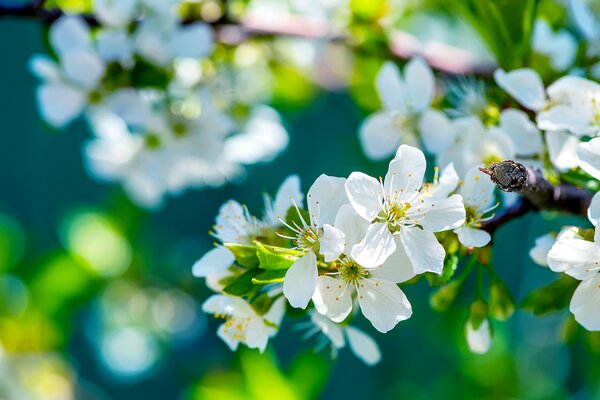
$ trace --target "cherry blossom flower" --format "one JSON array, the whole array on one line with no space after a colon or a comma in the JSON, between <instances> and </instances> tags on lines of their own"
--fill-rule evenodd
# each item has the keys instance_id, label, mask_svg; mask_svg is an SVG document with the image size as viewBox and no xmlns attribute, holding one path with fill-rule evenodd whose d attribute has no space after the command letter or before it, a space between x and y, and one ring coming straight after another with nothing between
<instances>
[{"instance_id":1,"label":"cherry blossom flower","mask_svg":"<svg viewBox=\"0 0 600 400\"><path fill-rule=\"evenodd\" d=\"M488 319L484 319L480 325L477 329L474 328L471 320L467 321L466 328L466 335L468 346L471 352L478 354L484 354L488 352L491 346L492 337L491 336L491 329L490 324Z\"/></svg>"}]
</instances>

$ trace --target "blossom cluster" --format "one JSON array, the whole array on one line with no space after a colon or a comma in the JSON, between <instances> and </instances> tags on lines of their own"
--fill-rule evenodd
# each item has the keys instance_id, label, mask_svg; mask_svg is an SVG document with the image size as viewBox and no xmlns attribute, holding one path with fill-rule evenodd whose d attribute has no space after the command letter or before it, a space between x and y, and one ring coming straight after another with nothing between
<instances>
[{"instance_id":1,"label":"blossom cluster","mask_svg":"<svg viewBox=\"0 0 600 400\"><path fill-rule=\"evenodd\" d=\"M257 218L236 201L230 200L220 208L213 233L220 243L193 266L193 275L205 278L207 286L217 292L204 303L203 311L225 319L217 333L234 351L240 342L262 351L280 327L286 309L306 309L314 327L309 333L321 331L336 349L344 346L346 337L351 348L364 362L372 364L381 358L375 342L351 324L359 310L378 332L385 333L412 315L412 306L399 285L423 274L442 275L448 254L440 241L458 237L463 242L479 244L489 241L489 234L478 227L484 212L493 204L494 186L477 167L469 170L464 181L460 183L456 172L450 164L430 183L424 183L426 164L424 153L415 147L400 145L384 177L377 179L360 172L353 172L346 178L323 175L317 177L304 198L298 176L291 176L283 182L274 199L266 195L264 217ZM484 322L477 321L477 329Z\"/></svg>"},{"instance_id":2,"label":"blossom cluster","mask_svg":"<svg viewBox=\"0 0 600 400\"><path fill-rule=\"evenodd\" d=\"M242 104L227 92L234 89L224 69L216 67L211 57L215 47L213 28L203 22L182 23L178 10L181 3L171 0L151 1L143 0L109 1L94 1L94 16L101 24L91 29L82 17L62 16L49 27L50 55L34 55L30 61L30 69L42 82L36 93L41 115L50 126L61 129L81 115L85 116L93 135L83 149L90 174L101 180L120 183L131 199L142 207L153 208L160 206L167 195L177 195L191 187L219 186L243 176L246 165L271 160L288 145L288 136L276 111L264 105L252 103Z\"/></svg>"}]
</instances>

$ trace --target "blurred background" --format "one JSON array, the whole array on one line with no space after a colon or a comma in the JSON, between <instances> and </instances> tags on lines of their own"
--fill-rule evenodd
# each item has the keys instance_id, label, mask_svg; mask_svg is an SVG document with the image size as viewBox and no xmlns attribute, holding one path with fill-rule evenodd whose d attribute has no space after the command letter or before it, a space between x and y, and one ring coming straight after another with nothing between
<instances>
[{"instance_id":1,"label":"blurred background","mask_svg":"<svg viewBox=\"0 0 600 400\"><path fill-rule=\"evenodd\" d=\"M4 18L0 20L0 46L3 95L0 99L0 176L3 186L0 202L0 399L237 399L384 398L587 399L600 398L600 336L582 334L564 310L541 318L520 310L509 322L494 324L495 338L491 351L483 356L467 352L463 329L469 296L445 313L433 312L427 303L430 291L425 281L405 288L414 308L414 316L386 335L377 334L363 319L360 326L377 338L384 358L376 367L367 367L345 350L332 360L328 349L315 352L316 342L302 340L301 322L290 319L263 356L244 348L233 354L214 333L219 321L203 314L199 306L210 293L201 280L191 276L192 263L213 246L209 232L221 203L235 197L257 214L262 208L262 192L273 193L284 178L293 172L300 175L304 191L321 172L342 177L357 169L378 177L386 168L386 163L369 162L361 152L356 132L365 115L379 105L371 83L383 56L353 57L342 50L324 52L323 57L311 58L280 61L271 71L276 82L268 102L279 111L291 138L288 147L273 163L249 166L244 181L216 188L194 190L168 200L160 210L152 212L136 207L117 185L96 182L86 173L81 150L90 133L81 120L58 133L39 120L34 93L37 83L25 67L31 54L44 52L44 26L30 19ZM519 302L530 291L556 279L550 271L535 265L527 255L536 237L567 224L585 223L580 219L530 214L501 228L496 234L493 264ZM462 47L484 66L494 58L470 28L434 1L397 1L392 8L402 15L394 24L423 41L442 40ZM318 79L306 79L305 69L317 70ZM358 2L353 7L369 10L370 2Z\"/></svg>"}]
</instances>

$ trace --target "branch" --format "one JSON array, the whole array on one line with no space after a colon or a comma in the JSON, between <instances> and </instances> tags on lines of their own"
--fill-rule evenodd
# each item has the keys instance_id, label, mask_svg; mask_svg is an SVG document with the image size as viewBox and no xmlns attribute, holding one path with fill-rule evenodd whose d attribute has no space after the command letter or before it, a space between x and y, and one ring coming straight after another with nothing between
<instances>
[{"instance_id":1,"label":"branch","mask_svg":"<svg viewBox=\"0 0 600 400\"><path fill-rule=\"evenodd\" d=\"M589 191L567 183L554 185L544 178L542 173L539 169L527 168L521 164L510 160L505 160L498 163L494 163L488 168L480 168L481 171L489 175L491 180L502 190L508 192L516 192L522 197L522 201L502 214L486 223L482 228L492 233L500 225L531 210L551 210L585 216L593 194Z\"/></svg>"},{"instance_id":2,"label":"branch","mask_svg":"<svg viewBox=\"0 0 600 400\"><path fill-rule=\"evenodd\" d=\"M216 28L219 41L228 44L238 44L251 37L264 37L283 36L314 39L341 42L354 49L360 48L348 35L335 29L328 21L322 19L289 14L285 15L267 16L261 13L249 12L239 21L233 21L225 16L214 21L202 21ZM474 74L484 76L491 76L496 66L488 63L478 63L468 51L437 42L422 42L412 35L402 31L394 31L389 35L388 52L387 57L405 60L417 55L424 57L429 64L440 72L453 75L458 74ZM20 17L37 19L46 24L50 24L64 14L60 9L43 9L43 1L37 0L32 3L23 5L10 5L0 4L0 17ZM88 14L81 15L90 26L101 26L100 22L92 15ZM182 20L183 24L194 22L196 18Z\"/></svg>"}]
</instances>

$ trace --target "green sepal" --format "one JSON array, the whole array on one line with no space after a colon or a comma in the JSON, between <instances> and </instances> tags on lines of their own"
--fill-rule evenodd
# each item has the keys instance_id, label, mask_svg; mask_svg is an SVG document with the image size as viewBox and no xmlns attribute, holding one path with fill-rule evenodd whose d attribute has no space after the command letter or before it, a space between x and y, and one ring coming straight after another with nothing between
<instances>
[{"instance_id":1,"label":"green sepal","mask_svg":"<svg viewBox=\"0 0 600 400\"><path fill-rule=\"evenodd\" d=\"M254 277L262 272L258 269L251 269L238 276L236 279L223 289L224 293L235 296L242 296L250 294L258 290L262 285L256 285L252 282Z\"/></svg>"},{"instance_id":2,"label":"green sepal","mask_svg":"<svg viewBox=\"0 0 600 400\"><path fill-rule=\"evenodd\" d=\"M241 266L250 269L258 267L259 263L259 260L257 256L257 248L253 245L242 244L228 243L222 244L231 251L235 258L237 263Z\"/></svg>"},{"instance_id":3,"label":"green sepal","mask_svg":"<svg viewBox=\"0 0 600 400\"><path fill-rule=\"evenodd\" d=\"M489 308L487 304L482 300L478 299L471 304L470 309L470 314L469 319L474 330L476 330L480 327L484 320L488 319L488 314Z\"/></svg>"},{"instance_id":4,"label":"green sepal","mask_svg":"<svg viewBox=\"0 0 600 400\"><path fill-rule=\"evenodd\" d=\"M256 248L256 252L259 262L259 267L266 270L286 270L293 264L302 253L302 252L295 250L263 244L259 242L255 242Z\"/></svg>"},{"instance_id":5,"label":"green sepal","mask_svg":"<svg viewBox=\"0 0 600 400\"><path fill-rule=\"evenodd\" d=\"M439 286L448 283L455 273L457 268L459 257L455 254L447 254L445 258L443 267L442 274L426 273L425 275L431 287L432 286Z\"/></svg>"},{"instance_id":6,"label":"green sepal","mask_svg":"<svg viewBox=\"0 0 600 400\"><path fill-rule=\"evenodd\" d=\"M285 274L286 274L287 270L281 269L276 270L267 270L261 273L252 279L252 283L257 284L261 284L278 283L283 282Z\"/></svg>"}]
</instances>

